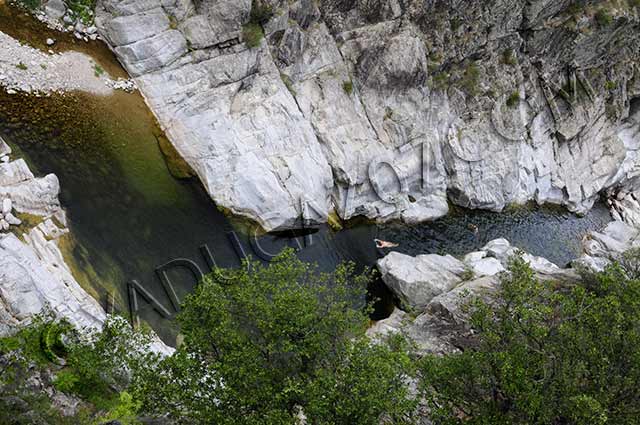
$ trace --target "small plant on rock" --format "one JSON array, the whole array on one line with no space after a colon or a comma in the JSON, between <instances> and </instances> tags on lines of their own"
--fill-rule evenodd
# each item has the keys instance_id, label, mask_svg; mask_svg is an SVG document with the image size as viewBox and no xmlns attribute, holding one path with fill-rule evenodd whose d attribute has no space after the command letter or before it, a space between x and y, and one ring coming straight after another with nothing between
<instances>
[{"instance_id":1,"label":"small plant on rock","mask_svg":"<svg viewBox=\"0 0 640 425\"><path fill-rule=\"evenodd\" d=\"M599 9L595 15L595 19L599 26L604 27L611 25L613 21L613 19L606 9Z\"/></svg>"},{"instance_id":2,"label":"small plant on rock","mask_svg":"<svg viewBox=\"0 0 640 425\"><path fill-rule=\"evenodd\" d=\"M520 100L520 96L518 92L514 91L507 99L506 103L508 107L513 108L517 106L519 104Z\"/></svg>"},{"instance_id":3,"label":"small plant on rock","mask_svg":"<svg viewBox=\"0 0 640 425\"><path fill-rule=\"evenodd\" d=\"M264 36L263 30L259 24L255 23L249 23L243 27L243 38L248 47L253 48L260 46L262 40Z\"/></svg>"},{"instance_id":4,"label":"small plant on rock","mask_svg":"<svg viewBox=\"0 0 640 425\"><path fill-rule=\"evenodd\" d=\"M517 64L517 60L513 51L514 50L508 49L503 52L503 63L510 66L514 66Z\"/></svg>"},{"instance_id":5,"label":"small plant on rock","mask_svg":"<svg viewBox=\"0 0 640 425\"><path fill-rule=\"evenodd\" d=\"M28 66L22 62L20 62L16 65L16 69L17 68L21 70L27 70L28 68Z\"/></svg>"},{"instance_id":6,"label":"small plant on rock","mask_svg":"<svg viewBox=\"0 0 640 425\"><path fill-rule=\"evenodd\" d=\"M95 76L99 78L100 77L105 73L105 71L100 65L96 64L94 66L94 72Z\"/></svg>"},{"instance_id":7,"label":"small plant on rock","mask_svg":"<svg viewBox=\"0 0 640 425\"><path fill-rule=\"evenodd\" d=\"M353 87L353 82L350 80L343 82L343 90L344 90L346 94L350 95L353 93L354 85Z\"/></svg>"}]
</instances>

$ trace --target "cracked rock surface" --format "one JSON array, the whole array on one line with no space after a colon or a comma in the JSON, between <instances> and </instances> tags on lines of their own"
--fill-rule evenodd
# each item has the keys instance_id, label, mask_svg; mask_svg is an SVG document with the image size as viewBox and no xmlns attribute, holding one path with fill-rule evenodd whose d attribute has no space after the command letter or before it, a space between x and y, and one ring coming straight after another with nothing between
<instances>
[{"instance_id":1,"label":"cracked rock surface","mask_svg":"<svg viewBox=\"0 0 640 425\"><path fill-rule=\"evenodd\" d=\"M213 199L223 208L255 220L268 230L298 226L300 216L323 223L332 210L345 219L360 215L381 221L395 219L411 223L440 217L448 212L447 200L466 207L496 210L531 200L561 204L575 212L587 212L603 190L621 186L634 190L638 173L637 151L640 142L631 117L640 104L640 34L638 9L626 2L606 5L611 22L600 22L594 15L603 2L589 1L587 7L576 11L568 0L478 0L266 1L274 15L259 21L265 36L256 48L243 43L243 28L250 20L251 1L219 0L101 0L96 11L96 25L135 80L174 145L196 171Z\"/></svg>"}]
</instances>

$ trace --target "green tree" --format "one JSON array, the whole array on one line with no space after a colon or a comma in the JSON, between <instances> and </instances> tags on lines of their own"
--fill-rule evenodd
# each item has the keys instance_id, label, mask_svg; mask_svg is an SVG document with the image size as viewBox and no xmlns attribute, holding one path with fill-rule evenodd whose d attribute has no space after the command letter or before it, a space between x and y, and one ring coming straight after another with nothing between
<instances>
[{"instance_id":1,"label":"green tree","mask_svg":"<svg viewBox=\"0 0 640 425\"><path fill-rule=\"evenodd\" d=\"M342 265L333 273L319 273L316 267L302 262L289 249L267 266L249 260L242 269L225 271L219 270L207 277L186 300L178 319L185 340L176 353L137 375L135 393L148 412L166 412L189 423L280 424L295 423L296 415L304 413L313 424L375 424L384 415L402 424L415 409L415 401L409 393L407 380L411 374L411 363L403 343L397 340L373 344L364 334L369 322L366 309L361 305L371 274L356 274L353 265Z\"/></svg>"},{"instance_id":2,"label":"green tree","mask_svg":"<svg viewBox=\"0 0 640 425\"><path fill-rule=\"evenodd\" d=\"M422 361L423 390L431 405L434 421L438 424L468 423L475 424L637 424L640 411L640 284L635 268L629 272L617 265L609 267L606 271L579 283L540 281L521 258L514 258L510 267L510 273L503 278L497 297L487 302L475 301L470 304L472 324L477 334L476 344L465 352L444 357L427 357ZM627 255L626 264L633 263Z\"/></svg>"}]
</instances>

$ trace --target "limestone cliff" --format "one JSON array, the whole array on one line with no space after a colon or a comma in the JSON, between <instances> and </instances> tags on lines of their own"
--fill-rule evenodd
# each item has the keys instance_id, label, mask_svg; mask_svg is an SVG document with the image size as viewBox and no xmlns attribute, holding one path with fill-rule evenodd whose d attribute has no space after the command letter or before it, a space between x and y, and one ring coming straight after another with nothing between
<instances>
[{"instance_id":1,"label":"limestone cliff","mask_svg":"<svg viewBox=\"0 0 640 425\"><path fill-rule=\"evenodd\" d=\"M509 204L532 201L558 203L580 213L589 209L602 190L623 185L633 190L638 172L638 123L628 118L640 106L640 25L636 3L577 0L356 0L249 1L245 0L99 0L95 23L137 83L176 148L194 168L215 201L224 208L257 221L268 230L297 226L301 217L322 223L333 209L344 219L359 215L380 220L399 219L412 223L445 215L448 200L466 207L500 210Z\"/></svg>"}]
</instances>

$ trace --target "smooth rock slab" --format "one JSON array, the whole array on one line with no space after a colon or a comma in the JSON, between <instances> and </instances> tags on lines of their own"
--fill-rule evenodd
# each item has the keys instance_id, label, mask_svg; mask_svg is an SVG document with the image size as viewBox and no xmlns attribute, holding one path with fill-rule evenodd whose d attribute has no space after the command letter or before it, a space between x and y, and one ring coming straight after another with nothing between
<instances>
[{"instance_id":1,"label":"smooth rock slab","mask_svg":"<svg viewBox=\"0 0 640 425\"><path fill-rule=\"evenodd\" d=\"M432 254L413 257L395 252L392 252L384 258L378 261L378 267L382 275L383 280L400 301L404 309L422 312L433 298L443 293L451 290L462 281L462 277L467 269L464 263L449 255L443 256Z\"/></svg>"}]
</instances>

